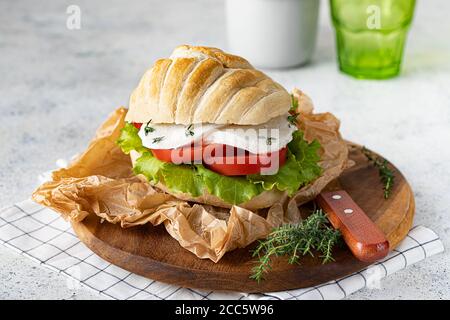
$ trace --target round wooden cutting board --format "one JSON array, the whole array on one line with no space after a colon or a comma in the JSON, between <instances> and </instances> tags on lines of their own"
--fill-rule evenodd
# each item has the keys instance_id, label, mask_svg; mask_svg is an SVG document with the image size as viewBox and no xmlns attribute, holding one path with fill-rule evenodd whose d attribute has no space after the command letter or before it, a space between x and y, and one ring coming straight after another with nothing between
<instances>
[{"instance_id":1,"label":"round wooden cutting board","mask_svg":"<svg viewBox=\"0 0 450 320\"><path fill-rule=\"evenodd\" d=\"M343 277L364 268L369 265L355 259L346 247L336 248L333 253L335 262L323 264L319 258L303 257L300 265L290 265L285 258L273 259L271 272L259 283L249 278L252 268L256 264L250 252L254 245L227 253L217 264L205 259L200 259L182 247L168 234L163 226L154 227L150 225L123 229L118 225L107 223L100 223L99 217L91 216L81 222L73 224L73 228L81 240L93 251L101 257L114 264L137 274L156 280L181 286L210 290L231 290L241 292L269 292L308 287ZM394 186L389 200L384 199L382 186L377 169L372 166L356 146L351 145L349 158L356 162L354 166L344 172L336 183L340 188L348 192L353 199L381 229L389 240L391 250L406 236L412 224L414 213L414 198L410 187L401 173L396 168Z\"/></svg>"}]
</instances>

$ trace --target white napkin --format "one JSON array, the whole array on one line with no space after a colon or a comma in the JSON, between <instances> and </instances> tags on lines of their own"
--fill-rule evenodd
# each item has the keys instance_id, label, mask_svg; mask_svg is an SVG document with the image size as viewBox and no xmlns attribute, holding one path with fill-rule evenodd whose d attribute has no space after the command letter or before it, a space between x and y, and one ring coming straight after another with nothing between
<instances>
[{"instance_id":1,"label":"white napkin","mask_svg":"<svg viewBox=\"0 0 450 320\"><path fill-rule=\"evenodd\" d=\"M52 210L37 204L30 199L0 210L0 243L13 249L45 266L68 276L68 287L77 288L80 284L93 290L98 293L113 299L274 299L341 299L360 289L367 287L375 288L380 286L380 280L384 277L435 254L442 252L444 248L440 238L431 230L422 226L417 226L411 229L408 235L396 249L383 260L361 271L340 279L309 288L279 292L251 294L232 292L211 292L175 286L148 279L129 272L111 264L96 255L82 243L78 239L72 230L71 225Z\"/></svg>"}]
</instances>

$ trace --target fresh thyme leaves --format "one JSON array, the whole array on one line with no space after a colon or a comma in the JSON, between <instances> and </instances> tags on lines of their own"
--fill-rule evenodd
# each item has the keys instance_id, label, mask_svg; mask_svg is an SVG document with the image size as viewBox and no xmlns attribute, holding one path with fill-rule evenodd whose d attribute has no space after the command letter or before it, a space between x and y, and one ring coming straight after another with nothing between
<instances>
[{"instance_id":1,"label":"fresh thyme leaves","mask_svg":"<svg viewBox=\"0 0 450 320\"><path fill-rule=\"evenodd\" d=\"M271 268L271 256L289 256L288 261L291 264L298 263L300 256L304 256L308 254L314 257L313 252L319 252L323 262L326 263L334 260L332 256L332 250L335 244L339 242L341 238L340 232L331 227L325 214L320 210L315 210L308 218L297 224L287 224L274 229L265 240L260 241L258 246L253 252L252 256L258 258L258 263L252 270L251 278L259 282L264 279L264 274L268 272Z\"/></svg>"},{"instance_id":2,"label":"fresh thyme leaves","mask_svg":"<svg viewBox=\"0 0 450 320\"><path fill-rule=\"evenodd\" d=\"M164 138L164 136L160 136L162 137L157 137L153 139L152 143L155 144L161 142Z\"/></svg>"},{"instance_id":3,"label":"fresh thyme leaves","mask_svg":"<svg viewBox=\"0 0 450 320\"><path fill-rule=\"evenodd\" d=\"M287 118L288 121L290 125L296 126L297 124L297 117L299 114L297 113L293 113L295 114L290 114Z\"/></svg>"},{"instance_id":4,"label":"fresh thyme leaves","mask_svg":"<svg viewBox=\"0 0 450 320\"><path fill-rule=\"evenodd\" d=\"M383 186L384 194L384 199L388 199L391 193L394 182L395 175L393 170L388 167L389 162L387 160L380 157L378 157L365 147L363 146L361 150L368 160L378 169L381 182L385 185Z\"/></svg>"},{"instance_id":5,"label":"fresh thyme leaves","mask_svg":"<svg viewBox=\"0 0 450 320\"><path fill-rule=\"evenodd\" d=\"M298 108L298 101L296 97L292 94L291 95L291 106L290 111L292 112L296 112Z\"/></svg>"},{"instance_id":6,"label":"fresh thyme leaves","mask_svg":"<svg viewBox=\"0 0 450 320\"><path fill-rule=\"evenodd\" d=\"M155 131L155 129L154 128L150 126L150 124L152 120L151 118L146 124L144 128L145 137L146 135L147 137L148 133L151 133Z\"/></svg>"},{"instance_id":7,"label":"fresh thyme leaves","mask_svg":"<svg viewBox=\"0 0 450 320\"><path fill-rule=\"evenodd\" d=\"M273 137L267 137L266 142L267 145L272 145L272 141L277 139Z\"/></svg>"},{"instance_id":8,"label":"fresh thyme leaves","mask_svg":"<svg viewBox=\"0 0 450 320\"><path fill-rule=\"evenodd\" d=\"M297 118L299 114L297 110L298 110L298 101L296 97L292 94L291 95L291 107L289 111L290 115L287 118L290 127L292 126L290 125L297 126Z\"/></svg>"},{"instance_id":9,"label":"fresh thyme leaves","mask_svg":"<svg viewBox=\"0 0 450 320\"><path fill-rule=\"evenodd\" d=\"M186 128L185 135L186 137L193 136L194 136L194 131L191 129L193 128L193 124L191 124Z\"/></svg>"}]
</instances>

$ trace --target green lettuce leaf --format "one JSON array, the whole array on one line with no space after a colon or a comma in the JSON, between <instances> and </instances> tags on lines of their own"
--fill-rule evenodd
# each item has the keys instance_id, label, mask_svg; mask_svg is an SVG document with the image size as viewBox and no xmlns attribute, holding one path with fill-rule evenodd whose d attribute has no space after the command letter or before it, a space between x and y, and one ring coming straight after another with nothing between
<instances>
[{"instance_id":1,"label":"green lettuce leaf","mask_svg":"<svg viewBox=\"0 0 450 320\"><path fill-rule=\"evenodd\" d=\"M138 134L139 130L132 124L127 122L121 130L120 136L116 142L121 148L125 154L129 154L131 150L135 150L141 152L149 150L142 146L142 142Z\"/></svg>"},{"instance_id":2,"label":"green lettuce leaf","mask_svg":"<svg viewBox=\"0 0 450 320\"><path fill-rule=\"evenodd\" d=\"M160 181L162 176L161 174L165 167L171 164L159 160L152 155L150 151L145 151L136 161L134 165L133 170L135 174L141 174L145 175L148 180L156 184Z\"/></svg>"},{"instance_id":3,"label":"green lettuce leaf","mask_svg":"<svg viewBox=\"0 0 450 320\"><path fill-rule=\"evenodd\" d=\"M177 165L161 161L156 158L148 151L146 151L137 160L133 169L136 174L143 174L151 182L155 184L162 180L166 186L171 190L175 192L180 192L189 193L195 197L201 195L203 192L203 185L199 176L191 166L187 165Z\"/></svg>"},{"instance_id":4,"label":"green lettuce leaf","mask_svg":"<svg viewBox=\"0 0 450 320\"><path fill-rule=\"evenodd\" d=\"M221 175L210 170L201 165L177 165L161 161L156 158L149 152L144 152L142 156L137 160L133 170L137 174L143 174L150 182L155 183L162 181L171 191L178 192L188 193L195 197L202 195L204 190L208 190L209 193L217 196L228 203L237 204L245 202L262 192L261 188L242 177L229 177Z\"/></svg>"},{"instance_id":5,"label":"green lettuce leaf","mask_svg":"<svg viewBox=\"0 0 450 320\"><path fill-rule=\"evenodd\" d=\"M206 168L201 165L196 165L197 170L200 174L205 185L209 193L214 195L229 203L238 204L248 201L262 192L264 190L259 186L254 184L247 180L246 177L225 176L217 173Z\"/></svg>"},{"instance_id":6,"label":"green lettuce leaf","mask_svg":"<svg viewBox=\"0 0 450 320\"><path fill-rule=\"evenodd\" d=\"M319 141L308 142L303 139L303 134L299 131L294 132L293 139L288 145L288 153L286 162L275 175L224 176L208 169L201 165L177 165L161 161L154 157L150 151L143 146L138 134L138 129L128 122L123 129L117 143L125 153L135 150L141 152L142 156L137 160L133 169L136 174L143 174L150 182L155 183L162 181L171 191L188 193L195 197L202 195L205 190L231 204L241 204L251 199L264 191L276 188L282 191L286 191L291 195L303 186L320 176L322 171L317 162L321 159L317 153L320 147Z\"/></svg>"},{"instance_id":7,"label":"green lettuce leaf","mask_svg":"<svg viewBox=\"0 0 450 320\"><path fill-rule=\"evenodd\" d=\"M319 165L320 157L318 153L321 147L321 146L318 140L315 140L310 143L303 139L303 133L299 131L295 131L293 134L293 139L288 145L289 150L293 153L298 164L301 172L304 179L302 184L306 184L320 176L322 173L322 169Z\"/></svg>"},{"instance_id":8,"label":"green lettuce leaf","mask_svg":"<svg viewBox=\"0 0 450 320\"><path fill-rule=\"evenodd\" d=\"M270 190L276 187L278 189L282 191L287 191L290 196L292 194L299 189L303 181L302 174L299 169L299 166L295 159L294 155L290 152L288 152L286 163L281 167L275 175L251 175L247 176L248 180L255 184L259 184L266 190Z\"/></svg>"},{"instance_id":9,"label":"green lettuce leaf","mask_svg":"<svg viewBox=\"0 0 450 320\"><path fill-rule=\"evenodd\" d=\"M168 166L164 166L162 173L165 185L171 190L175 192L179 192L188 193L195 197L202 195L205 188L204 182L201 176L196 172L196 168L194 166L186 165L175 165L171 164Z\"/></svg>"},{"instance_id":10,"label":"green lettuce leaf","mask_svg":"<svg viewBox=\"0 0 450 320\"><path fill-rule=\"evenodd\" d=\"M270 190L276 188L282 191L287 191L290 196L300 188L320 176L322 170L318 163L320 157L317 152L320 148L320 143L316 140L310 143L304 140L302 132L296 130L293 134L293 139L288 145L289 150L286 163L283 165L275 175L250 175L246 177L254 183L258 183L262 185L265 190Z\"/></svg>"}]
</instances>

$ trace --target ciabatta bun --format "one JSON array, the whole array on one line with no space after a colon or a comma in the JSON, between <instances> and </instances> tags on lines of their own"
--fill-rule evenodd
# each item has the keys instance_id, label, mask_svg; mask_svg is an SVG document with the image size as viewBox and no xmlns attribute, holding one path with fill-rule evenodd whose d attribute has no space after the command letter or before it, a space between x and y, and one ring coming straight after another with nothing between
<instances>
[{"instance_id":1,"label":"ciabatta bun","mask_svg":"<svg viewBox=\"0 0 450 320\"><path fill-rule=\"evenodd\" d=\"M129 122L146 123L151 119L153 123L171 123L188 125L194 123L205 123L251 125L264 123L275 117L286 114L290 108L291 100L289 93L280 85L261 72L255 69L243 58L226 53L219 49L207 47L199 47L184 45L176 48L169 58L158 60L143 76L138 86L133 92L130 98L129 109L125 120Z\"/></svg>"}]
</instances>

